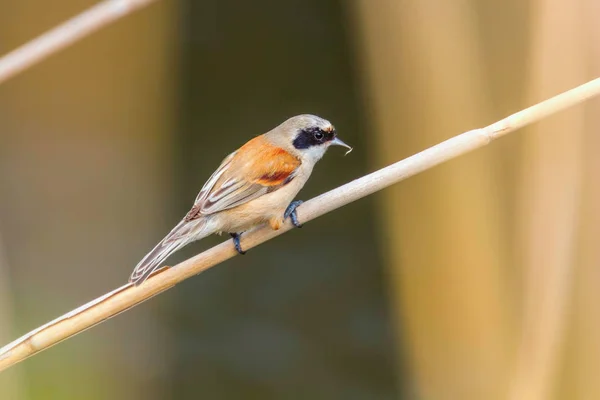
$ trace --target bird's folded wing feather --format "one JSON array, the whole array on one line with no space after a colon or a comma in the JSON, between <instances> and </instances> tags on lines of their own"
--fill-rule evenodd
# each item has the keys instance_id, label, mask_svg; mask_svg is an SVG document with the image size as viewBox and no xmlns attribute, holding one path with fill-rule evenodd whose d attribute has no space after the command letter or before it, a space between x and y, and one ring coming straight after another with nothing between
<instances>
[{"instance_id":1,"label":"bird's folded wing feather","mask_svg":"<svg viewBox=\"0 0 600 400\"><path fill-rule=\"evenodd\" d=\"M224 159L222 163L205 184L197 197L193 207L185 219L191 220L203 215L208 215L244 204L263 195L274 191L291 182L300 165L301 161L283 149L268 142L260 136L253 139L236 151Z\"/></svg>"}]
</instances>

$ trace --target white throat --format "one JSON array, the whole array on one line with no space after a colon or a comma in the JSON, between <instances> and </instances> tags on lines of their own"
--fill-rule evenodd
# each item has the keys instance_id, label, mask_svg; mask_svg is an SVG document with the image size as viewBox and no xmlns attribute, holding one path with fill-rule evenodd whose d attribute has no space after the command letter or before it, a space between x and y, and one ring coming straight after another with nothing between
<instances>
[{"instance_id":1,"label":"white throat","mask_svg":"<svg viewBox=\"0 0 600 400\"><path fill-rule=\"evenodd\" d=\"M309 161L313 163L313 164L317 162L323 157L329 146L325 144L324 145L316 146L312 146L302 151L302 158Z\"/></svg>"}]
</instances>

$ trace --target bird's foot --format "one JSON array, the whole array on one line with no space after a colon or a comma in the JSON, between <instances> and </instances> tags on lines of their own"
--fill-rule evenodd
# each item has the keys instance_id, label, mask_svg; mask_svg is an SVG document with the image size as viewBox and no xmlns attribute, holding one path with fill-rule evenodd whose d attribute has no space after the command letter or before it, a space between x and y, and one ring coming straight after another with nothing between
<instances>
[{"instance_id":1,"label":"bird's foot","mask_svg":"<svg viewBox=\"0 0 600 400\"><path fill-rule=\"evenodd\" d=\"M230 233L230 235L233 239L234 246L237 252L242 255L246 254L246 251L243 251L240 243L241 233Z\"/></svg>"},{"instance_id":2,"label":"bird's foot","mask_svg":"<svg viewBox=\"0 0 600 400\"><path fill-rule=\"evenodd\" d=\"M297 201L292 201L287 208L284 213L284 220L288 218L288 216L291 220L293 225L298 228L300 228L303 226L299 223L297 215L296 208L302 204L304 202L301 200L295 200Z\"/></svg>"}]
</instances>

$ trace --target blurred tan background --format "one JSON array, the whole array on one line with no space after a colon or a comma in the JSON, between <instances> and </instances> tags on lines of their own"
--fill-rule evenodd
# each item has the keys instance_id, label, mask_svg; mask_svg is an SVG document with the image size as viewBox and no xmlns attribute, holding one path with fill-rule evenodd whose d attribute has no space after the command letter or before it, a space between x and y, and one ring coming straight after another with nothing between
<instances>
[{"instance_id":1,"label":"blurred tan background","mask_svg":"<svg viewBox=\"0 0 600 400\"><path fill-rule=\"evenodd\" d=\"M2 345L55 317L126 282L132 267L188 209L198 190L223 157L242 143L293 115L308 112L330 119L355 151L346 158L334 149L322 160L300 198L306 199L467 130L481 126L600 75L600 7L592 0L469 1L415 0L258 0L254 1L164 0L111 25L0 86L0 341ZM335 212L188 281L157 298L0 374L0 399L426 399L600 399L600 295L596 285L600 278L600 209L598 100L591 101ZM89 0L42 2L10 0L0 8L0 53L5 53L95 3ZM171 258L169 265L223 240L215 236L190 246Z\"/></svg>"}]
</instances>

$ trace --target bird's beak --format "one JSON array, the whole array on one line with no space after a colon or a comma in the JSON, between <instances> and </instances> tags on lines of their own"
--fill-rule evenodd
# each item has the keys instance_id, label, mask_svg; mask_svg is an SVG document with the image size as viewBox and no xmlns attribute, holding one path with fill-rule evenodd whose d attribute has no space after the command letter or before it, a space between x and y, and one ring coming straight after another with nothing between
<instances>
[{"instance_id":1,"label":"bird's beak","mask_svg":"<svg viewBox=\"0 0 600 400\"><path fill-rule=\"evenodd\" d=\"M330 142L332 146L333 145L341 146L346 148L349 150L344 154L346 155L352 151L353 149L353 148L345 143L337 137L336 137Z\"/></svg>"}]
</instances>

